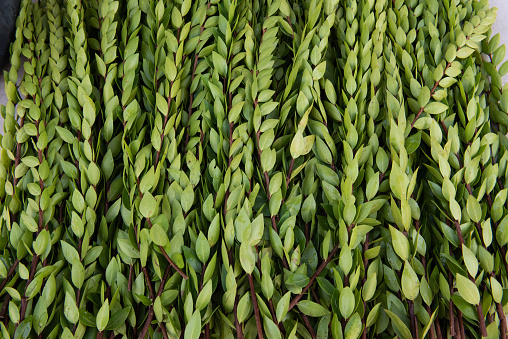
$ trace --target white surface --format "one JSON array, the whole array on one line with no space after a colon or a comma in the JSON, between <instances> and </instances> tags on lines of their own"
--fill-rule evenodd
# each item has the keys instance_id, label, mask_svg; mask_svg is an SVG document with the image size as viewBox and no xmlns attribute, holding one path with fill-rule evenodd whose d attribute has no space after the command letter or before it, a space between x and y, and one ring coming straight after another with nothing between
<instances>
[{"instance_id":1,"label":"white surface","mask_svg":"<svg viewBox=\"0 0 508 339\"><path fill-rule=\"evenodd\" d=\"M498 9L496 22L492 26L493 34L500 33L500 44L504 44L504 45L508 46L508 0L490 0L491 7L497 7ZM503 83L508 83L508 75L503 76ZM505 61L508 60L508 52L505 56Z\"/></svg>"},{"instance_id":2,"label":"white surface","mask_svg":"<svg viewBox=\"0 0 508 339\"><path fill-rule=\"evenodd\" d=\"M500 33L501 35L500 44L504 44L508 46L508 0L490 0L491 7L497 7L498 9L496 22L493 25L493 34ZM3 76L3 71L1 71L0 78L0 105L4 105L8 102L5 94L5 86ZM0 133L3 134L3 118L0 117ZM506 83L508 82L508 74L503 77L503 82ZM508 50L504 60L508 60Z\"/></svg>"}]
</instances>

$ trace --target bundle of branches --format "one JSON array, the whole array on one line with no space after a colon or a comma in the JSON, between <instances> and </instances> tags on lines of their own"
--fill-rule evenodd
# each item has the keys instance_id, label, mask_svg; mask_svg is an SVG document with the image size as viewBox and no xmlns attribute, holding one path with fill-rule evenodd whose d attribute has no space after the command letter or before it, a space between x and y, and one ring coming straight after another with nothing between
<instances>
[{"instance_id":1,"label":"bundle of branches","mask_svg":"<svg viewBox=\"0 0 508 339\"><path fill-rule=\"evenodd\" d=\"M254 0L127 0L40 0L22 0L15 39L10 49L11 69L3 74L8 102L0 111L5 120L0 155L0 331L3 338L349 338L507 338L508 298L508 93L500 80L508 71L504 48L490 31L497 12L484 0Z\"/></svg>"}]
</instances>

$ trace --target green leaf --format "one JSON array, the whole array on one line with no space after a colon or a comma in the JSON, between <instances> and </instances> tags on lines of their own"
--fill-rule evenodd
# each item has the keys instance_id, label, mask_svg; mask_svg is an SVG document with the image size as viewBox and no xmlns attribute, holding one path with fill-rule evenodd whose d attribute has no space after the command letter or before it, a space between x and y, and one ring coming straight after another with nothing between
<instances>
[{"instance_id":1,"label":"green leaf","mask_svg":"<svg viewBox=\"0 0 508 339\"><path fill-rule=\"evenodd\" d=\"M496 231L496 238L498 242L499 246L505 246L508 242L508 216L505 216L501 222L500 222Z\"/></svg>"},{"instance_id":2,"label":"green leaf","mask_svg":"<svg viewBox=\"0 0 508 339\"><path fill-rule=\"evenodd\" d=\"M75 137L74 136L68 129L58 126L55 127L55 128L58 133L58 134L62 139L65 142L69 144L72 144L73 142Z\"/></svg>"},{"instance_id":3,"label":"green leaf","mask_svg":"<svg viewBox=\"0 0 508 339\"><path fill-rule=\"evenodd\" d=\"M231 124L231 122L236 122L242 111L245 101L242 101L238 102L231 107L228 114L228 120Z\"/></svg>"},{"instance_id":4,"label":"green leaf","mask_svg":"<svg viewBox=\"0 0 508 339\"><path fill-rule=\"evenodd\" d=\"M264 230L264 221L263 216L261 213L259 216L254 219L251 223L251 228L250 241L250 245L253 246L257 245L261 240L263 236Z\"/></svg>"},{"instance_id":5,"label":"green leaf","mask_svg":"<svg viewBox=\"0 0 508 339\"><path fill-rule=\"evenodd\" d=\"M397 254L402 260L408 260L409 258L409 243L407 239L404 235L403 233L396 229L392 226L390 226L390 231L392 239L392 243L394 250Z\"/></svg>"},{"instance_id":6,"label":"green leaf","mask_svg":"<svg viewBox=\"0 0 508 339\"><path fill-rule=\"evenodd\" d=\"M450 209L451 212L453 217L456 221L460 220L461 216L461 210L460 206L456 200L454 199L450 199L449 203Z\"/></svg>"},{"instance_id":7,"label":"green leaf","mask_svg":"<svg viewBox=\"0 0 508 339\"><path fill-rule=\"evenodd\" d=\"M246 292L240 299L241 300L238 302L237 311L238 322L242 323L246 320L253 308L252 302L251 301L250 292Z\"/></svg>"},{"instance_id":8,"label":"green leaf","mask_svg":"<svg viewBox=\"0 0 508 339\"><path fill-rule=\"evenodd\" d=\"M298 130L293 139L291 145L290 150L291 156L295 159L303 155L308 154L311 150L315 140L315 135L312 135L304 137L302 131Z\"/></svg>"},{"instance_id":9,"label":"green leaf","mask_svg":"<svg viewBox=\"0 0 508 339\"><path fill-rule=\"evenodd\" d=\"M476 277L477 271L478 273L478 261L474 253L464 244L462 244L462 250L464 262L468 271L471 276Z\"/></svg>"},{"instance_id":10,"label":"green leaf","mask_svg":"<svg viewBox=\"0 0 508 339\"><path fill-rule=\"evenodd\" d=\"M48 245L49 244L51 239L50 238L49 232L45 229L43 229L38 235L36 240L33 244L34 251L38 254L36 255L42 256L46 250Z\"/></svg>"},{"instance_id":11,"label":"green leaf","mask_svg":"<svg viewBox=\"0 0 508 339\"><path fill-rule=\"evenodd\" d=\"M212 295L212 290L213 286L212 284L212 280L209 280L204 286L202 290L200 291L195 304L196 309L200 311L207 307L211 299Z\"/></svg>"},{"instance_id":12,"label":"green leaf","mask_svg":"<svg viewBox=\"0 0 508 339\"><path fill-rule=\"evenodd\" d=\"M308 300L301 300L297 305L301 312L306 315L314 317L320 317L325 315L330 314L330 311L319 304L316 303Z\"/></svg>"},{"instance_id":13,"label":"green leaf","mask_svg":"<svg viewBox=\"0 0 508 339\"><path fill-rule=\"evenodd\" d=\"M377 273L373 273L366 280L362 290L362 296L364 300L365 301L369 301L374 295L376 291L377 283Z\"/></svg>"},{"instance_id":14,"label":"green leaf","mask_svg":"<svg viewBox=\"0 0 508 339\"><path fill-rule=\"evenodd\" d=\"M394 327L398 332L401 335L402 339L412 339L412 336L410 331L405 324L397 315L390 311L386 309L384 309L384 311L390 318Z\"/></svg>"},{"instance_id":15,"label":"green leaf","mask_svg":"<svg viewBox=\"0 0 508 339\"><path fill-rule=\"evenodd\" d=\"M292 292L287 292L279 301L277 305L276 312L276 316L277 320L279 323L283 320L286 315L288 311L290 301L291 293Z\"/></svg>"},{"instance_id":16,"label":"green leaf","mask_svg":"<svg viewBox=\"0 0 508 339\"><path fill-rule=\"evenodd\" d=\"M34 233L38 231L38 226L35 221L34 219L27 215L25 211L22 211L21 214L21 219L24 225L30 232Z\"/></svg>"},{"instance_id":17,"label":"green leaf","mask_svg":"<svg viewBox=\"0 0 508 339\"><path fill-rule=\"evenodd\" d=\"M110 318L108 324L105 329L106 330L114 330L118 328L124 324L128 317L131 310L131 309L130 305L114 313Z\"/></svg>"},{"instance_id":18,"label":"green leaf","mask_svg":"<svg viewBox=\"0 0 508 339\"><path fill-rule=\"evenodd\" d=\"M467 278L458 273L456 275L456 285L459 293L462 298L467 302L472 305L476 305L480 303L480 295L477 287L474 282L471 281Z\"/></svg>"},{"instance_id":19,"label":"green leaf","mask_svg":"<svg viewBox=\"0 0 508 339\"><path fill-rule=\"evenodd\" d=\"M80 316L79 313L78 309L76 305L76 302L72 296L67 292L65 295L64 308L64 314L66 318L70 323L75 324L78 322Z\"/></svg>"},{"instance_id":20,"label":"green leaf","mask_svg":"<svg viewBox=\"0 0 508 339\"><path fill-rule=\"evenodd\" d=\"M313 80L318 80L322 78L326 70L326 61L324 61L322 62L314 68L313 73Z\"/></svg>"},{"instance_id":21,"label":"green leaf","mask_svg":"<svg viewBox=\"0 0 508 339\"><path fill-rule=\"evenodd\" d=\"M466 46L464 46L457 50L456 55L458 58L463 59L464 59L470 56L474 51L475 50L471 48Z\"/></svg>"},{"instance_id":22,"label":"green leaf","mask_svg":"<svg viewBox=\"0 0 508 339\"><path fill-rule=\"evenodd\" d=\"M159 224L155 224L151 227L150 232L150 236L152 240L156 245L161 246L165 246L168 241L169 241L167 233L164 230Z\"/></svg>"},{"instance_id":23,"label":"green leaf","mask_svg":"<svg viewBox=\"0 0 508 339\"><path fill-rule=\"evenodd\" d=\"M39 165L39 161L36 157L32 156L26 156L21 159L22 163L31 168L35 167Z\"/></svg>"},{"instance_id":24,"label":"green leaf","mask_svg":"<svg viewBox=\"0 0 508 339\"><path fill-rule=\"evenodd\" d=\"M88 327L96 327L96 319L94 315L88 312L81 309L79 311L79 321L84 325Z\"/></svg>"},{"instance_id":25,"label":"green leaf","mask_svg":"<svg viewBox=\"0 0 508 339\"><path fill-rule=\"evenodd\" d=\"M97 328L100 332L104 331L109 321L109 300L105 299L103 304L99 310L97 314L96 323L97 321Z\"/></svg>"},{"instance_id":26,"label":"green leaf","mask_svg":"<svg viewBox=\"0 0 508 339\"><path fill-rule=\"evenodd\" d=\"M200 335L201 331L201 315L199 310L194 311L194 312L186 326L184 334L184 339L198 339Z\"/></svg>"},{"instance_id":27,"label":"green leaf","mask_svg":"<svg viewBox=\"0 0 508 339\"><path fill-rule=\"evenodd\" d=\"M410 300L415 300L418 296L419 292L420 284L418 277L412 267L410 263L406 261L403 272L401 282L403 292L405 297Z\"/></svg>"},{"instance_id":28,"label":"green leaf","mask_svg":"<svg viewBox=\"0 0 508 339\"><path fill-rule=\"evenodd\" d=\"M227 63L225 59L219 54L217 52L213 51L212 54L212 59L214 67L218 71L219 75L224 76L228 75L227 74Z\"/></svg>"},{"instance_id":29,"label":"green leaf","mask_svg":"<svg viewBox=\"0 0 508 339\"><path fill-rule=\"evenodd\" d=\"M5 287L5 289L9 295L10 295L13 300L19 301L21 300L21 296L19 292L15 289L11 287Z\"/></svg>"},{"instance_id":30,"label":"green leaf","mask_svg":"<svg viewBox=\"0 0 508 339\"><path fill-rule=\"evenodd\" d=\"M349 320L345 328L344 333L344 338L347 339L357 339L360 337L363 328L361 319L359 314L355 313Z\"/></svg>"},{"instance_id":31,"label":"green leaf","mask_svg":"<svg viewBox=\"0 0 508 339\"><path fill-rule=\"evenodd\" d=\"M155 182L155 178L154 169L152 166L149 171L144 175L140 183L140 185L139 190L144 194L148 192L153 186Z\"/></svg>"},{"instance_id":32,"label":"green leaf","mask_svg":"<svg viewBox=\"0 0 508 339\"><path fill-rule=\"evenodd\" d=\"M339 305L340 311L343 317L343 318L347 319L350 317L354 310L355 306L355 297L353 292L349 286L345 287L344 287L340 293L339 300Z\"/></svg>"},{"instance_id":33,"label":"green leaf","mask_svg":"<svg viewBox=\"0 0 508 339\"><path fill-rule=\"evenodd\" d=\"M472 220L476 223L477 223L481 220L482 216L482 212L481 207L477 200L474 196L470 195L469 194L467 201L467 210L468 214Z\"/></svg>"},{"instance_id":34,"label":"green leaf","mask_svg":"<svg viewBox=\"0 0 508 339\"><path fill-rule=\"evenodd\" d=\"M440 102L431 102L425 106L425 112L429 113L430 114L439 114L447 110L448 108L448 106Z\"/></svg>"},{"instance_id":35,"label":"green leaf","mask_svg":"<svg viewBox=\"0 0 508 339\"><path fill-rule=\"evenodd\" d=\"M262 151L261 156L261 165L263 172L269 172L274 167L276 160L276 153L275 149L266 149Z\"/></svg>"},{"instance_id":36,"label":"green leaf","mask_svg":"<svg viewBox=\"0 0 508 339\"><path fill-rule=\"evenodd\" d=\"M209 257L210 253L210 247L207 239L204 234L201 231L196 241L196 253L199 259L203 264L206 263Z\"/></svg>"},{"instance_id":37,"label":"green leaf","mask_svg":"<svg viewBox=\"0 0 508 339\"><path fill-rule=\"evenodd\" d=\"M129 239L120 238L116 241L118 241L118 246L121 251L126 255L131 258L139 258L139 251L131 244Z\"/></svg>"},{"instance_id":38,"label":"green leaf","mask_svg":"<svg viewBox=\"0 0 508 339\"><path fill-rule=\"evenodd\" d=\"M191 185L189 184L183 192L181 198L181 204L182 208L186 214L189 211L192 206L194 202L194 191Z\"/></svg>"},{"instance_id":39,"label":"green leaf","mask_svg":"<svg viewBox=\"0 0 508 339\"><path fill-rule=\"evenodd\" d=\"M151 193L147 192L148 193L145 193L139 205L139 212L146 218L151 218L157 210L158 208L158 203Z\"/></svg>"},{"instance_id":40,"label":"green leaf","mask_svg":"<svg viewBox=\"0 0 508 339\"><path fill-rule=\"evenodd\" d=\"M374 306L374 308L373 306L367 317L366 326L367 327L369 327L373 325L377 319L381 305L381 303L379 303Z\"/></svg>"},{"instance_id":41,"label":"green leaf","mask_svg":"<svg viewBox=\"0 0 508 339\"><path fill-rule=\"evenodd\" d=\"M95 185L94 186L98 184L100 179L100 170L98 166L97 166L95 162L91 162L88 167L87 172L88 179L91 185Z\"/></svg>"},{"instance_id":42,"label":"green leaf","mask_svg":"<svg viewBox=\"0 0 508 339\"><path fill-rule=\"evenodd\" d=\"M79 255L76 249L69 244L62 240L60 243L61 243L62 249L63 254L65 258L70 264L75 264L73 263L79 262Z\"/></svg>"},{"instance_id":43,"label":"green leaf","mask_svg":"<svg viewBox=\"0 0 508 339\"><path fill-rule=\"evenodd\" d=\"M240 247L240 262L242 266L242 267L247 274L251 275L254 270L256 260L256 256L254 252L253 247L247 242L243 242Z\"/></svg>"}]
</instances>

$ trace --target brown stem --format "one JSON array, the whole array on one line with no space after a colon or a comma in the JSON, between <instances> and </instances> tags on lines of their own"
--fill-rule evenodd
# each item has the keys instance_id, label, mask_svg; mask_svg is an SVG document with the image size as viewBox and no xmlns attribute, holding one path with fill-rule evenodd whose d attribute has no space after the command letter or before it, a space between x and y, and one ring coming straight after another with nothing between
<instances>
[{"instance_id":1,"label":"brown stem","mask_svg":"<svg viewBox=\"0 0 508 339\"><path fill-rule=\"evenodd\" d=\"M488 335L483 311L481 304L482 303L480 303L476 305L477 312L479 317L479 328L482 335L482 337L486 337ZM474 278L473 281L474 283Z\"/></svg>"},{"instance_id":2,"label":"brown stem","mask_svg":"<svg viewBox=\"0 0 508 339\"><path fill-rule=\"evenodd\" d=\"M496 303L496 308L498 315L500 319L500 329L501 337L502 339L506 339L507 337L508 328L507 323L506 317L504 313L503 306L502 307L501 303Z\"/></svg>"},{"instance_id":3,"label":"brown stem","mask_svg":"<svg viewBox=\"0 0 508 339\"><path fill-rule=\"evenodd\" d=\"M446 70L451 66L451 63L448 63L443 72L443 76L437 81L435 83L430 93L430 98L433 95L441 79L445 74ZM418 112L413 121L411 124L411 130L414 126L414 125L423 112L425 108L426 107L421 107Z\"/></svg>"},{"instance_id":4,"label":"brown stem","mask_svg":"<svg viewBox=\"0 0 508 339\"><path fill-rule=\"evenodd\" d=\"M229 150L230 154L228 162L228 167L230 167L233 159L233 155L231 154L231 150L233 142L233 138L234 124L233 122L230 122L229 127L230 136L229 137Z\"/></svg>"},{"instance_id":5,"label":"brown stem","mask_svg":"<svg viewBox=\"0 0 508 339\"><path fill-rule=\"evenodd\" d=\"M152 319L154 315L153 306L151 305L150 304L148 317L139 336L139 339L144 339L147 333ZM150 321L147 320L151 319L150 320Z\"/></svg>"},{"instance_id":6,"label":"brown stem","mask_svg":"<svg viewBox=\"0 0 508 339\"><path fill-rule=\"evenodd\" d=\"M416 317L414 311L414 302L411 300L407 300L410 313L411 329L411 333L412 331L413 338L419 338L418 331L418 326L416 321Z\"/></svg>"},{"instance_id":7,"label":"brown stem","mask_svg":"<svg viewBox=\"0 0 508 339\"><path fill-rule=\"evenodd\" d=\"M14 273L17 266L19 262L19 259L16 259L11 267L8 272L6 277L2 282L0 285L0 292L2 292L9 279L13 273Z\"/></svg>"},{"instance_id":8,"label":"brown stem","mask_svg":"<svg viewBox=\"0 0 508 339\"><path fill-rule=\"evenodd\" d=\"M166 328L164 324L165 323L161 323L159 326L160 329L162 333L164 339L169 339Z\"/></svg>"},{"instance_id":9,"label":"brown stem","mask_svg":"<svg viewBox=\"0 0 508 339\"><path fill-rule=\"evenodd\" d=\"M171 96L169 99L168 97L168 115L165 116L163 126L160 137L161 141L161 144L159 150L157 150L154 169L155 168L156 170L160 157L161 150L163 146L164 134L165 128L167 123L169 119L169 108L171 100Z\"/></svg>"},{"instance_id":10,"label":"brown stem","mask_svg":"<svg viewBox=\"0 0 508 339\"><path fill-rule=\"evenodd\" d=\"M286 187L290 186L289 185L289 184L291 177L292 172L295 160L293 157L292 160L291 160L289 169L288 174L286 180Z\"/></svg>"},{"instance_id":11,"label":"brown stem","mask_svg":"<svg viewBox=\"0 0 508 339\"><path fill-rule=\"evenodd\" d=\"M279 330L283 335L283 339L286 335L285 330L282 324L277 321L275 310L272 299L269 299L268 302L269 309L274 323L278 326Z\"/></svg>"},{"instance_id":12,"label":"brown stem","mask_svg":"<svg viewBox=\"0 0 508 339\"><path fill-rule=\"evenodd\" d=\"M188 278L186 274L171 260L165 250L162 246L158 246L161 251L163 255L169 263L183 278L187 280ZM140 197L143 198L143 194L140 189L140 182L139 178L136 178L138 188ZM150 218L146 218L150 228L152 228L152 223ZM157 166L157 165L158 164L154 165Z\"/></svg>"},{"instance_id":13,"label":"brown stem","mask_svg":"<svg viewBox=\"0 0 508 339\"><path fill-rule=\"evenodd\" d=\"M247 274L249 282L252 300L254 308L254 311L257 329L259 338L263 339L263 333L259 311L256 295L256 293L254 288L254 284L252 275L248 274Z\"/></svg>"},{"instance_id":14,"label":"brown stem","mask_svg":"<svg viewBox=\"0 0 508 339\"><path fill-rule=\"evenodd\" d=\"M479 328L482 336L485 337L488 335L487 332L485 320L483 312L481 305L481 303L480 303L476 305L476 307L479 319ZM464 245L464 241L459 222L456 220L454 220L454 223L461 245ZM469 280L472 282L476 284L475 280L468 272Z\"/></svg>"},{"instance_id":15,"label":"brown stem","mask_svg":"<svg viewBox=\"0 0 508 339\"><path fill-rule=\"evenodd\" d=\"M2 306L2 308L0 312L0 318L4 324L5 325L7 325L7 319L9 319L9 317L6 317L7 309L8 309L8 305L11 299L10 295L6 293L6 297Z\"/></svg>"},{"instance_id":16,"label":"brown stem","mask_svg":"<svg viewBox=\"0 0 508 339\"><path fill-rule=\"evenodd\" d=\"M192 84L195 77L197 65L198 63L199 53L196 53L195 56L192 74L190 84ZM194 93L190 93L188 115L188 120L189 122L192 114L192 109L194 97ZM184 151L186 151L190 136L189 134L190 132L190 126L187 126L187 128L184 146ZM200 37L204 30L204 24L206 21L206 14L203 23L200 28L200 33L199 35ZM209 2L208 1L207 10L210 8L211 3ZM201 41L201 39L198 39L198 46Z\"/></svg>"},{"instance_id":17,"label":"brown stem","mask_svg":"<svg viewBox=\"0 0 508 339\"><path fill-rule=\"evenodd\" d=\"M153 301L154 300L161 295L164 289L164 286L169 276L170 272L170 265L167 265L158 290L156 295L154 298L153 293L153 289L150 294ZM143 331L146 328L148 331L148 327L152 320L154 315L154 312L149 312L148 316L143 327ZM165 327L161 325L161 330L163 334L164 335L166 331ZM150 282L148 282L149 289L153 288L152 287ZM148 280L147 272L145 276ZM139 338L143 338L145 337L141 337L141 333ZM145 270L143 271L146 271L146 267ZM167 337L167 332L166 335Z\"/></svg>"},{"instance_id":18,"label":"brown stem","mask_svg":"<svg viewBox=\"0 0 508 339\"><path fill-rule=\"evenodd\" d=\"M242 329L242 328L238 320L237 313L238 299L238 293L235 298L234 309L235 325L237 338L240 339L244 339L244 335Z\"/></svg>"},{"instance_id":19,"label":"brown stem","mask_svg":"<svg viewBox=\"0 0 508 339\"><path fill-rule=\"evenodd\" d=\"M424 255L420 255L420 260L424 269L424 278L428 281L427 269L427 265L425 256ZM434 325L439 322L435 322L435 323L431 325L430 329L429 338L431 339L435 339L436 334L435 331ZM430 306L425 304L425 308L430 318L432 316L432 312ZM420 233L420 221L418 218L415 223L415 227L418 233L419 231ZM367 236L368 238L368 233Z\"/></svg>"},{"instance_id":20,"label":"brown stem","mask_svg":"<svg viewBox=\"0 0 508 339\"><path fill-rule=\"evenodd\" d=\"M364 323L364 327L362 333L362 339L366 339L367 337L367 329L366 325L365 327L367 314L366 309L367 304L365 300L363 304L364 308L364 314L362 320L363 325ZM364 272L363 285L364 285L367 279L368 261L365 257L363 262L364 268ZM369 238L369 233L367 233L363 248L364 253L367 251L370 243Z\"/></svg>"},{"instance_id":21,"label":"brown stem","mask_svg":"<svg viewBox=\"0 0 508 339\"><path fill-rule=\"evenodd\" d=\"M183 278L187 280L188 278L186 274L171 260L166 252L162 246L159 246L159 248L162 252L164 256L169 263Z\"/></svg>"},{"instance_id":22,"label":"brown stem","mask_svg":"<svg viewBox=\"0 0 508 339\"><path fill-rule=\"evenodd\" d=\"M457 315L460 332L460 336L465 339L467 338L465 334L465 329L464 329L462 313L460 310L457 310Z\"/></svg>"},{"instance_id":23,"label":"brown stem","mask_svg":"<svg viewBox=\"0 0 508 339\"><path fill-rule=\"evenodd\" d=\"M27 306L26 292L27 288L30 284L33 279L38 261L39 258L35 252L34 253L32 259L31 269L30 271L29 278L27 281L24 292L23 297L21 298L20 319L18 323L16 324L15 329L16 330L19 323L20 323L24 320Z\"/></svg>"},{"instance_id":24,"label":"brown stem","mask_svg":"<svg viewBox=\"0 0 508 339\"><path fill-rule=\"evenodd\" d=\"M455 323L454 314L453 309L454 311L454 305L452 300L450 297L449 304L449 309L450 329L450 336L454 337L456 335L455 330ZM450 289L450 294L453 294L453 276L451 272L452 271L448 271L448 281Z\"/></svg>"},{"instance_id":25,"label":"brown stem","mask_svg":"<svg viewBox=\"0 0 508 339\"><path fill-rule=\"evenodd\" d=\"M142 267L143 272L148 286L150 298L153 300L155 300L153 288L151 284L151 280L150 278L147 270L146 267Z\"/></svg>"},{"instance_id":26,"label":"brown stem","mask_svg":"<svg viewBox=\"0 0 508 339\"><path fill-rule=\"evenodd\" d=\"M321 264L313 275L310 279L309 283L303 288L302 292L293 299L290 304L288 310L291 310L299 301L307 291L313 283L315 280L321 273L328 264L333 258L338 250L339 246L339 243L337 243L330 253L325 261Z\"/></svg>"},{"instance_id":27,"label":"brown stem","mask_svg":"<svg viewBox=\"0 0 508 339\"><path fill-rule=\"evenodd\" d=\"M128 284L128 288L127 286L129 293L132 289L132 285L133 273L133 266L134 265L130 264L129 273Z\"/></svg>"},{"instance_id":28,"label":"brown stem","mask_svg":"<svg viewBox=\"0 0 508 339\"><path fill-rule=\"evenodd\" d=\"M266 171L262 174L264 175L265 183L265 188L268 200L269 202L271 198L271 196L269 188L269 179L268 172ZM260 136L260 132L256 132L256 139L257 143L258 153L259 162L261 163L261 150L259 144ZM278 230L276 224L275 215L271 217L271 221L272 227L278 235ZM289 271L289 266L285 257L283 256L281 257L284 268L288 269Z\"/></svg>"},{"instance_id":29,"label":"brown stem","mask_svg":"<svg viewBox=\"0 0 508 339\"><path fill-rule=\"evenodd\" d=\"M308 318L305 314L301 313L302 318L306 327L308 330L310 334L312 339L316 339L316 335L312 327Z\"/></svg>"}]
</instances>

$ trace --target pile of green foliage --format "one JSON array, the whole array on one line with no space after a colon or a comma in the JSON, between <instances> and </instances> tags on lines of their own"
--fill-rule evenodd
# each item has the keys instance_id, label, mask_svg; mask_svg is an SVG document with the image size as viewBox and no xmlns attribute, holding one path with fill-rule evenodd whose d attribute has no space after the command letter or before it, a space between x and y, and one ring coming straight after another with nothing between
<instances>
[{"instance_id":1,"label":"pile of green foliage","mask_svg":"<svg viewBox=\"0 0 508 339\"><path fill-rule=\"evenodd\" d=\"M497 16L486 0L126 0L22 0L15 41L11 46L11 70L4 72L8 104L0 110L5 120L1 149L0 184L0 327L3 338L348 338L506 338L508 305L508 138L508 90L500 80L508 71L508 63L501 65L506 51L489 29Z\"/></svg>"}]
</instances>

